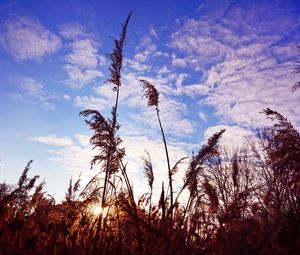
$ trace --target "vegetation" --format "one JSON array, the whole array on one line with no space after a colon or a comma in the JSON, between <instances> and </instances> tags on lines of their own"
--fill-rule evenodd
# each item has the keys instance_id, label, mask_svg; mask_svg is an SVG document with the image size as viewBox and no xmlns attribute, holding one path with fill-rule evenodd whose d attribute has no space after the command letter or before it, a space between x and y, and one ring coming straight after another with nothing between
<instances>
[{"instance_id":1,"label":"vegetation","mask_svg":"<svg viewBox=\"0 0 300 255\"><path fill-rule=\"evenodd\" d=\"M143 158L145 173L150 192L137 199L134 194L124 159L125 149L119 136L118 111L119 89L122 85L123 51L126 41L126 33L131 13L123 24L120 37L114 40L114 48L109 57L111 64L109 68L111 75L108 80L116 97L109 119L96 110L85 110L79 114L87 118L86 123L93 132L90 142L98 151L90 165L99 167L99 172L90 180L86 186L81 188L79 178L75 183L71 180L64 200L59 204L43 190L44 180L37 185L38 176L28 177L32 161L28 163L16 185L0 183L0 254L175 254L297 254L300 250L300 134L286 118L279 113L268 108L264 110L265 115L274 121L274 125L259 131L256 136L245 139L245 143L235 150L220 146L219 142L225 130L216 133L193 155L181 159L171 168L166 139L159 113L159 94L154 85L145 80L141 80L149 106L155 107L165 149L168 175L168 189L163 184L159 201L153 201L152 196L153 183L155 178L149 153ZM181 189L176 194L173 189L173 179L182 161L189 161ZM98 215L93 213L92 208L96 205L101 205L101 211Z\"/></svg>"}]
</instances>

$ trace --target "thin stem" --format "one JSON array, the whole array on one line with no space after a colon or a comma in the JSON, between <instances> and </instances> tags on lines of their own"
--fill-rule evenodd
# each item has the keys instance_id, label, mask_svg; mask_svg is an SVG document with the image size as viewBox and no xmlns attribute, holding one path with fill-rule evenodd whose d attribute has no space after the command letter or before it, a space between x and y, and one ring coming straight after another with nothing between
<instances>
[{"instance_id":1,"label":"thin stem","mask_svg":"<svg viewBox=\"0 0 300 255\"><path fill-rule=\"evenodd\" d=\"M151 222L151 210L152 196L152 188L151 187L149 202L149 206L148 219L149 225Z\"/></svg>"},{"instance_id":2,"label":"thin stem","mask_svg":"<svg viewBox=\"0 0 300 255\"><path fill-rule=\"evenodd\" d=\"M113 137L114 135L117 122L117 114L119 95L119 87L118 85L116 90L117 92L115 104L113 108L112 115L112 117L111 138L109 143L109 147L107 161L105 174L104 185L102 196L101 206L102 210L103 210L106 204L106 196L107 182L108 182L111 158L111 153ZM93 254L96 254L99 239L102 226L102 224L103 216L101 212L99 215L96 233L95 237L95 241L93 249Z\"/></svg>"},{"instance_id":3,"label":"thin stem","mask_svg":"<svg viewBox=\"0 0 300 255\"><path fill-rule=\"evenodd\" d=\"M158 107L156 105L156 110L157 116L159 123L163 139L165 150L167 162L168 168L169 185L170 189L170 225L172 229L173 223L173 192L172 179L172 175L170 166L169 155L166 141L165 137L164 132L160 118L159 111Z\"/></svg>"}]
</instances>

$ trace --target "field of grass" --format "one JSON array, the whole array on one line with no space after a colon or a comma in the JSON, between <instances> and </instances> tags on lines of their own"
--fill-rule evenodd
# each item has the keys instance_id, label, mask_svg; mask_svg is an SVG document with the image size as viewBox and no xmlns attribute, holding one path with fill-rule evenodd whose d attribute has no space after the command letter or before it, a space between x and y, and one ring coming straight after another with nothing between
<instances>
[{"instance_id":1,"label":"field of grass","mask_svg":"<svg viewBox=\"0 0 300 255\"><path fill-rule=\"evenodd\" d=\"M79 113L93 133L89 141L100 152L91 161L91 165L97 165L100 170L88 183L85 187L81 187L80 180L71 180L63 202L57 203L43 188L44 182L38 183L38 176L30 177L31 160L26 166L17 184L0 183L0 254L126 254L283 254L299 254L300 248L300 134L287 119L279 113L268 108L264 110L266 117L273 120L274 125L258 131L256 136L244 138L246 143L238 145L239 150L220 146L219 141L225 130L221 130L210 137L194 155L188 155L178 161L175 165L171 165L168 150L168 142L165 136L159 108L159 93L153 84L145 80L140 81L149 107L155 108L164 146L167 165L168 182L162 184L160 198L158 202L152 199L153 182L155 178L151 161L151 155L147 154L143 159L145 175L150 190L141 197L135 197L133 190L135 183L131 183L124 159L126 147L118 133L119 127L118 116L119 89L122 84L123 52L126 42L126 34L131 14L124 23L119 37L114 40L114 48L109 57L110 61L108 83L112 85L115 101L109 117L103 116L98 110L88 109ZM188 162L182 186L179 192L173 192L173 184L179 166L183 161ZM188 194L183 204L181 197L183 193Z\"/></svg>"}]
</instances>

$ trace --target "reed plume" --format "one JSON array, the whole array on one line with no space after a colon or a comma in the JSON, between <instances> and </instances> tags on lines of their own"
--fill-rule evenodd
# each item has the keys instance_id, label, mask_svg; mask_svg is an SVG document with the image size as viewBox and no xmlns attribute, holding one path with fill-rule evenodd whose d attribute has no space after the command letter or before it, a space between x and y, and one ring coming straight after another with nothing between
<instances>
[{"instance_id":1,"label":"reed plume","mask_svg":"<svg viewBox=\"0 0 300 255\"><path fill-rule=\"evenodd\" d=\"M110 74L110 78L105 81L113 85L113 90L116 94L115 103L111 111L111 118L105 119L97 110L87 110L80 112L80 115L87 117L91 115L92 116L90 120L86 120L86 124L90 126L94 133L90 140L90 142L94 147L99 149L99 154L95 156L91 162L91 166L97 163L102 163L101 169L105 172L104 185L102 195L101 207L105 208L106 204L107 188L111 175L117 172L122 167L121 162L125 154L125 149L119 147L122 142L121 138L117 134L118 129L119 131L120 126L117 121L117 114L119 98L120 87L122 83L121 78L123 67L123 53L127 32L127 27L132 14L130 13L123 24L121 24L122 28L119 38L114 40L114 48L111 54L108 55L111 63L109 68ZM96 233L94 240L95 240L91 253L96 254L100 233L102 226L102 214L100 213Z\"/></svg>"},{"instance_id":2,"label":"reed plume","mask_svg":"<svg viewBox=\"0 0 300 255\"><path fill-rule=\"evenodd\" d=\"M168 169L168 173L170 192L170 226L172 229L173 223L173 208L174 204L173 199L173 190L172 173L170 165L169 154L166 140L163 127L161 121L159 111L159 105L158 107L159 101L159 94L157 90L154 85L149 82L145 80L140 80L144 90L144 95L148 100L148 106L151 107L151 106L155 106L157 116L162 136L164 145L167 162Z\"/></svg>"}]
</instances>

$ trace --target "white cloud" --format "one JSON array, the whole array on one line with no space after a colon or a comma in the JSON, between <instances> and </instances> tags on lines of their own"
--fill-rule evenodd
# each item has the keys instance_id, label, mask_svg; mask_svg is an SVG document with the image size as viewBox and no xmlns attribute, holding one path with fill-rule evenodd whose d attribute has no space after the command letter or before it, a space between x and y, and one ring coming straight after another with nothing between
<instances>
[{"instance_id":1,"label":"white cloud","mask_svg":"<svg viewBox=\"0 0 300 255\"><path fill-rule=\"evenodd\" d=\"M146 63L154 56L158 57L157 56L162 54L161 52L157 52L157 47L153 42L153 40L158 38L158 36L156 32L153 28L151 28L147 35L144 36L141 40L139 44L136 48L137 53L134 55L133 59L126 59L125 61L125 65L137 72L143 72L151 70L151 66L147 64Z\"/></svg>"},{"instance_id":2,"label":"white cloud","mask_svg":"<svg viewBox=\"0 0 300 255\"><path fill-rule=\"evenodd\" d=\"M146 48L152 44L154 40L159 38L157 33L154 28L150 28L149 32L141 39L141 41L137 47L138 50Z\"/></svg>"},{"instance_id":3,"label":"white cloud","mask_svg":"<svg viewBox=\"0 0 300 255\"><path fill-rule=\"evenodd\" d=\"M77 23L63 23L58 26L59 28L59 34L63 37L70 40L78 39L83 37L87 35L85 28L81 25Z\"/></svg>"},{"instance_id":4,"label":"white cloud","mask_svg":"<svg viewBox=\"0 0 300 255\"><path fill-rule=\"evenodd\" d=\"M184 80L184 79L188 77L188 74L184 73L176 73L172 72L170 73L158 74L155 76L141 76L140 79L144 79L150 82L155 85L155 86L158 90L160 94L171 95L171 96L175 95L179 95L183 94L182 88L182 84Z\"/></svg>"},{"instance_id":5,"label":"white cloud","mask_svg":"<svg viewBox=\"0 0 300 255\"><path fill-rule=\"evenodd\" d=\"M100 44L97 39L92 33L88 33L85 28L81 25L77 23L66 23L60 25L60 33L62 36L70 41L67 45L68 50L69 48L69 53L64 56L65 63L63 67L67 73L68 77L67 84L71 87L76 88L80 88L90 83L103 76L101 68L106 62L105 57L99 54L99 50Z\"/></svg>"},{"instance_id":6,"label":"white cloud","mask_svg":"<svg viewBox=\"0 0 300 255\"><path fill-rule=\"evenodd\" d=\"M160 95L160 101L159 105L160 111L160 115L165 132L171 134L175 135L178 137L182 137L191 135L195 133L196 131L195 127L195 123L187 118L186 117L188 114L187 110L187 106L183 103L178 102L170 98L165 97L162 95ZM146 108L146 99L145 102L145 108L142 109L141 113L133 116L133 120L149 125L149 126L158 130L159 126L158 125L156 113L154 108Z\"/></svg>"},{"instance_id":7,"label":"white cloud","mask_svg":"<svg viewBox=\"0 0 300 255\"><path fill-rule=\"evenodd\" d=\"M152 56L153 57L160 58L158 57L163 57L168 58L169 56L170 55L166 52L164 52L164 53L160 51L156 51Z\"/></svg>"},{"instance_id":8,"label":"white cloud","mask_svg":"<svg viewBox=\"0 0 300 255\"><path fill-rule=\"evenodd\" d=\"M235 148L240 147L244 144L245 140L245 138L250 136L254 134L250 131L246 129L240 127L236 125L231 126L227 125L216 125L210 127L205 130L204 135L204 139L205 141L209 139L212 135L224 129L226 130L225 133L224 132L220 141L220 145L224 146L228 146L230 148Z\"/></svg>"},{"instance_id":9,"label":"white cloud","mask_svg":"<svg viewBox=\"0 0 300 255\"><path fill-rule=\"evenodd\" d=\"M171 70L165 65L159 69L157 73L160 74L166 74L171 72Z\"/></svg>"},{"instance_id":10,"label":"white cloud","mask_svg":"<svg viewBox=\"0 0 300 255\"><path fill-rule=\"evenodd\" d=\"M181 51L186 54L185 58L178 59L173 55L173 64L184 67L187 63L191 64L200 66L204 64L214 63L222 61L228 52L231 48L217 40L216 40L211 36L214 31L222 30L222 35L224 35L224 29L212 22L192 19L189 19L177 31L172 34L170 42L170 46L176 49Z\"/></svg>"},{"instance_id":11,"label":"white cloud","mask_svg":"<svg viewBox=\"0 0 300 255\"><path fill-rule=\"evenodd\" d=\"M128 73L123 76L124 83L121 87L120 96L120 100L121 104L125 104L130 107L135 108L135 113L131 115L134 122L146 124L148 129L153 131L154 130L158 131L158 125L155 110L147 107L147 101L143 96L143 91L139 80L144 79L154 84L160 93L160 104L159 102L160 113L164 128L166 133L180 137L192 135L196 132L196 127L194 122L188 118L189 114L188 109L185 103L176 101L182 93L181 87L184 80L188 75L184 73L175 74L177 73L162 72L164 74L159 74L155 77L151 76L152 77L139 76L135 73ZM113 96L110 86L104 85L96 88L96 93L100 96L110 100L113 103L114 94Z\"/></svg>"},{"instance_id":12,"label":"white cloud","mask_svg":"<svg viewBox=\"0 0 300 255\"><path fill-rule=\"evenodd\" d=\"M142 106L141 100L142 96L142 88L139 82L139 78L140 79L136 73L124 73L122 78L122 85L120 88L119 100L120 104L124 104L132 108L138 107ZM98 96L107 102L106 107L109 108L115 103L115 98L116 94L112 91L113 86L109 82L94 88L94 90L97 96Z\"/></svg>"},{"instance_id":13,"label":"white cloud","mask_svg":"<svg viewBox=\"0 0 300 255\"><path fill-rule=\"evenodd\" d=\"M37 60L41 60L45 55L55 53L61 46L61 42L59 38L54 34L45 28L37 19L30 17L20 16L13 19L6 20L1 26L0 29L0 45L10 53L15 59L20 61L32 59Z\"/></svg>"},{"instance_id":14,"label":"white cloud","mask_svg":"<svg viewBox=\"0 0 300 255\"><path fill-rule=\"evenodd\" d=\"M193 84L191 85L187 85L183 87L184 92L189 96L193 97L196 96L200 96L207 95L209 91L209 87L207 85L201 84Z\"/></svg>"},{"instance_id":15,"label":"white cloud","mask_svg":"<svg viewBox=\"0 0 300 255\"><path fill-rule=\"evenodd\" d=\"M147 56L145 56L145 55L141 53L137 53L136 55L135 53L134 59L140 62L145 62L147 60Z\"/></svg>"},{"instance_id":16,"label":"white cloud","mask_svg":"<svg viewBox=\"0 0 300 255\"><path fill-rule=\"evenodd\" d=\"M107 107L108 107L109 104L107 100L106 99L92 96L76 96L75 100L74 102L75 106L79 107L83 109L90 109L97 110L101 110Z\"/></svg>"},{"instance_id":17,"label":"white cloud","mask_svg":"<svg viewBox=\"0 0 300 255\"><path fill-rule=\"evenodd\" d=\"M69 172L73 173L76 177L79 173L82 173L81 177L82 181L81 183L87 183L87 182L92 176L96 174L93 170L93 172L89 170L90 168L90 162L95 154L95 152L91 150L91 146L83 147L76 146L72 145L74 146L64 147L59 149L53 150L49 150L50 155L50 160L58 163L62 166Z\"/></svg>"},{"instance_id":18,"label":"white cloud","mask_svg":"<svg viewBox=\"0 0 300 255\"><path fill-rule=\"evenodd\" d=\"M141 72L147 71L151 69L151 66L146 64L140 63L139 61L132 59L126 59L125 61L125 65L134 70L134 71Z\"/></svg>"},{"instance_id":19,"label":"white cloud","mask_svg":"<svg viewBox=\"0 0 300 255\"><path fill-rule=\"evenodd\" d=\"M143 193L148 192L147 182L144 176L144 171L142 157L145 156L145 150L149 152L153 166L154 176L154 199L158 200L160 195L161 187L163 181L167 187L168 179L168 174L165 150L161 139L150 139L144 136L129 136L125 137L122 137L124 144L126 148L126 158L128 162L128 174L134 185L134 190L138 195L142 195ZM186 143L168 143L168 148L170 160L171 167L180 159L187 156L186 148L190 148L194 146ZM175 175L174 182L174 192L178 191L182 184L183 177L186 164L182 164L179 168L179 172Z\"/></svg>"},{"instance_id":20,"label":"white cloud","mask_svg":"<svg viewBox=\"0 0 300 255\"><path fill-rule=\"evenodd\" d=\"M158 126L155 110L147 107L147 101L143 96L143 90L139 80L141 79L145 79L155 84L160 93L160 113L165 130L165 132L179 136L186 136L195 133L195 126L194 122L188 119L188 110L186 105L181 102L177 102L173 96L178 94L175 88L169 85L170 81L177 84L178 88L181 84L181 83L186 76L186 74L168 74L162 78L154 78L138 76L136 73L125 73L123 76L123 82L120 88L120 94L119 101L121 105L125 105L128 107L134 108L133 114L131 116L135 124L143 123L156 130ZM81 97L85 101L84 105L88 105L90 101L95 101L99 102L99 107L95 109L109 109L114 104L115 96L109 83L94 88L98 97L96 99L93 97Z\"/></svg>"},{"instance_id":21,"label":"white cloud","mask_svg":"<svg viewBox=\"0 0 300 255\"><path fill-rule=\"evenodd\" d=\"M192 19L185 20L172 35L169 46L178 51L184 61L197 72L200 70L202 76L199 84L181 87L185 94L205 96L200 102L214 107L216 115L224 122L253 128L270 124L264 115L260 113L264 108L269 107L278 111L289 118L298 127L300 123L297 111L300 99L299 93L291 93L291 87L296 81L291 73L293 69L293 58L296 54L295 46L288 41L286 35L294 33L299 35L297 28L297 16L285 14L290 12L290 5L286 5L284 8L272 7L272 12L268 11L270 6L265 3L259 4L259 8L255 5L249 5L245 2L241 2L236 5L232 6L225 13L223 8L217 8L213 14L207 7L201 8L202 20ZM172 54L172 60L177 59L176 55ZM274 26L277 29L269 29Z\"/></svg>"},{"instance_id":22,"label":"white cloud","mask_svg":"<svg viewBox=\"0 0 300 255\"><path fill-rule=\"evenodd\" d=\"M206 113L200 112L199 111L198 115L200 119L204 122L207 122L207 118L205 114Z\"/></svg>"},{"instance_id":23,"label":"white cloud","mask_svg":"<svg viewBox=\"0 0 300 255\"><path fill-rule=\"evenodd\" d=\"M55 108L53 101L54 100L59 98L59 96L54 93L46 93L46 92L42 84L33 79L29 77L22 77L19 81L20 86L23 90L23 93L15 96L25 102L35 103L40 105L47 110L54 110Z\"/></svg>"},{"instance_id":24,"label":"white cloud","mask_svg":"<svg viewBox=\"0 0 300 255\"><path fill-rule=\"evenodd\" d=\"M296 93L292 93L289 84L294 84L291 81L291 75L286 71L293 69L289 63L277 63L275 59L270 55L266 55L265 59L259 58L242 58L234 55L232 58L212 68L209 72L207 82L215 87L204 101L204 102L215 107L217 114L226 120L241 124L245 126L263 126L270 123L263 114L259 114L264 108L269 107L282 113L297 124L300 123L295 110L300 99L300 95ZM237 66L232 64L237 62Z\"/></svg>"},{"instance_id":25,"label":"white cloud","mask_svg":"<svg viewBox=\"0 0 300 255\"><path fill-rule=\"evenodd\" d=\"M176 78L175 82L177 89L180 89L181 91L183 82L188 76L189 78L189 75L185 73L178 73Z\"/></svg>"},{"instance_id":26,"label":"white cloud","mask_svg":"<svg viewBox=\"0 0 300 255\"><path fill-rule=\"evenodd\" d=\"M64 101L70 101L71 97L69 96L71 95L65 94L62 96Z\"/></svg>"},{"instance_id":27,"label":"white cloud","mask_svg":"<svg viewBox=\"0 0 300 255\"><path fill-rule=\"evenodd\" d=\"M187 65L187 61L188 60L179 58L175 58L173 59L172 60L172 65L176 67L186 67Z\"/></svg>"},{"instance_id":28,"label":"white cloud","mask_svg":"<svg viewBox=\"0 0 300 255\"><path fill-rule=\"evenodd\" d=\"M139 136L134 135L122 137L123 143L126 149L126 157L125 162L128 162L127 167L127 172L130 180L134 185L134 192L138 197L148 191L147 182L144 176L144 171L142 157L145 156L145 149L149 152L152 160L155 178L154 183L154 199L159 199L161 184L163 181L167 187L168 179L168 173L164 146L160 138L158 139L150 139L145 136ZM68 142L55 142L63 146L55 150L49 150L51 160L60 164L69 172L73 172L75 176L80 172L82 172L83 183L88 181L90 177L98 172L99 166L95 166L92 171L89 170L90 166L90 161L97 153L97 149L92 150L88 142L89 137L81 134L76 134L76 140L80 142L80 147ZM183 157L188 156L186 152L186 148L191 148L195 145L184 143L169 143L168 146L171 166L173 166L177 161ZM184 169L186 169L186 163L179 166L179 172L175 175L174 182L174 191L178 191L182 184L182 180L184 175ZM52 139L46 139L45 143L43 139L41 143L51 144ZM67 141L71 141L71 138L65 137L63 138ZM40 142L41 138L37 140Z\"/></svg>"},{"instance_id":29,"label":"white cloud","mask_svg":"<svg viewBox=\"0 0 300 255\"><path fill-rule=\"evenodd\" d=\"M155 29L153 27L151 28L150 28L149 33L150 37L151 35L152 37L157 39L158 37L158 35Z\"/></svg>"},{"instance_id":30,"label":"white cloud","mask_svg":"<svg viewBox=\"0 0 300 255\"><path fill-rule=\"evenodd\" d=\"M74 105L83 109L108 110L114 105L115 101L116 92L113 91L113 85L109 83L104 83L103 85L97 86L93 88L93 94L85 96L76 96L74 99ZM135 109L135 108L144 107L144 104L141 99L143 94L142 93L142 88L139 82L139 78L136 73L123 73L122 85L120 88L119 101L119 105L129 107Z\"/></svg>"},{"instance_id":31,"label":"white cloud","mask_svg":"<svg viewBox=\"0 0 300 255\"><path fill-rule=\"evenodd\" d=\"M73 146L73 143L71 138L64 136L59 136L51 134L48 135L36 137L31 137L30 140L44 144L48 145L64 147L71 146Z\"/></svg>"},{"instance_id":32,"label":"white cloud","mask_svg":"<svg viewBox=\"0 0 300 255\"><path fill-rule=\"evenodd\" d=\"M97 46L94 42L89 39L81 39L83 40L78 40L71 43L70 47L72 50L71 54L66 55L64 59L70 64L85 68L96 68L99 63L98 59L99 57L97 53L98 53Z\"/></svg>"},{"instance_id":33,"label":"white cloud","mask_svg":"<svg viewBox=\"0 0 300 255\"><path fill-rule=\"evenodd\" d=\"M23 77L21 80L21 86L24 90L27 95L31 97L34 97L39 98L44 95L44 89L43 85L42 85L33 79L28 77Z\"/></svg>"},{"instance_id":34,"label":"white cloud","mask_svg":"<svg viewBox=\"0 0 300 255\"><path fill-rule=\"evenodd\" d=\"M81 146L88 147L89 145L89 141L90 137L85 135L80 134L76 134L78 135L75 135L76 140L80 143Z\"/></svg>"},{"instance_id":35,"label":"white cloud","mask_svg":"<svg viewBox=\"0 0 300 255\"><path fill-rule=\"evenodd\" d=\"M187 61L189 60L182 58L175 57L177 56L174 54L171 55L172 59L172 65L175 67L186 67L187 65Z\"/></svg>"},{"instance_id":36,"label":"white cloud","mask_svg":"<svg viewBox=\"0 0 300 255\"><path fill-rule=\"evenodd\" d=\"M67 64L62 67L67 71L69 78L67 82L67 84L71 87L76 88L80 88L89 83L93 81L97 78L99 78L103 77L103 73L101 71L93 69L83 69L75 65L71 65Z\"/></svg>"},{"instance_id":37,"label":"white cloud","mask_svg":"<svg viewBox=\"0 0 300 255\"><path fill-rule=\"evenodd\" d=\"M157 46L153 44L149 44L151 45L147 45L147 47L142 51L138 53L134 56L134 59L140 62L144 62L150 58L156 51L157 50Z\"/></svg>"}]
</instances>

